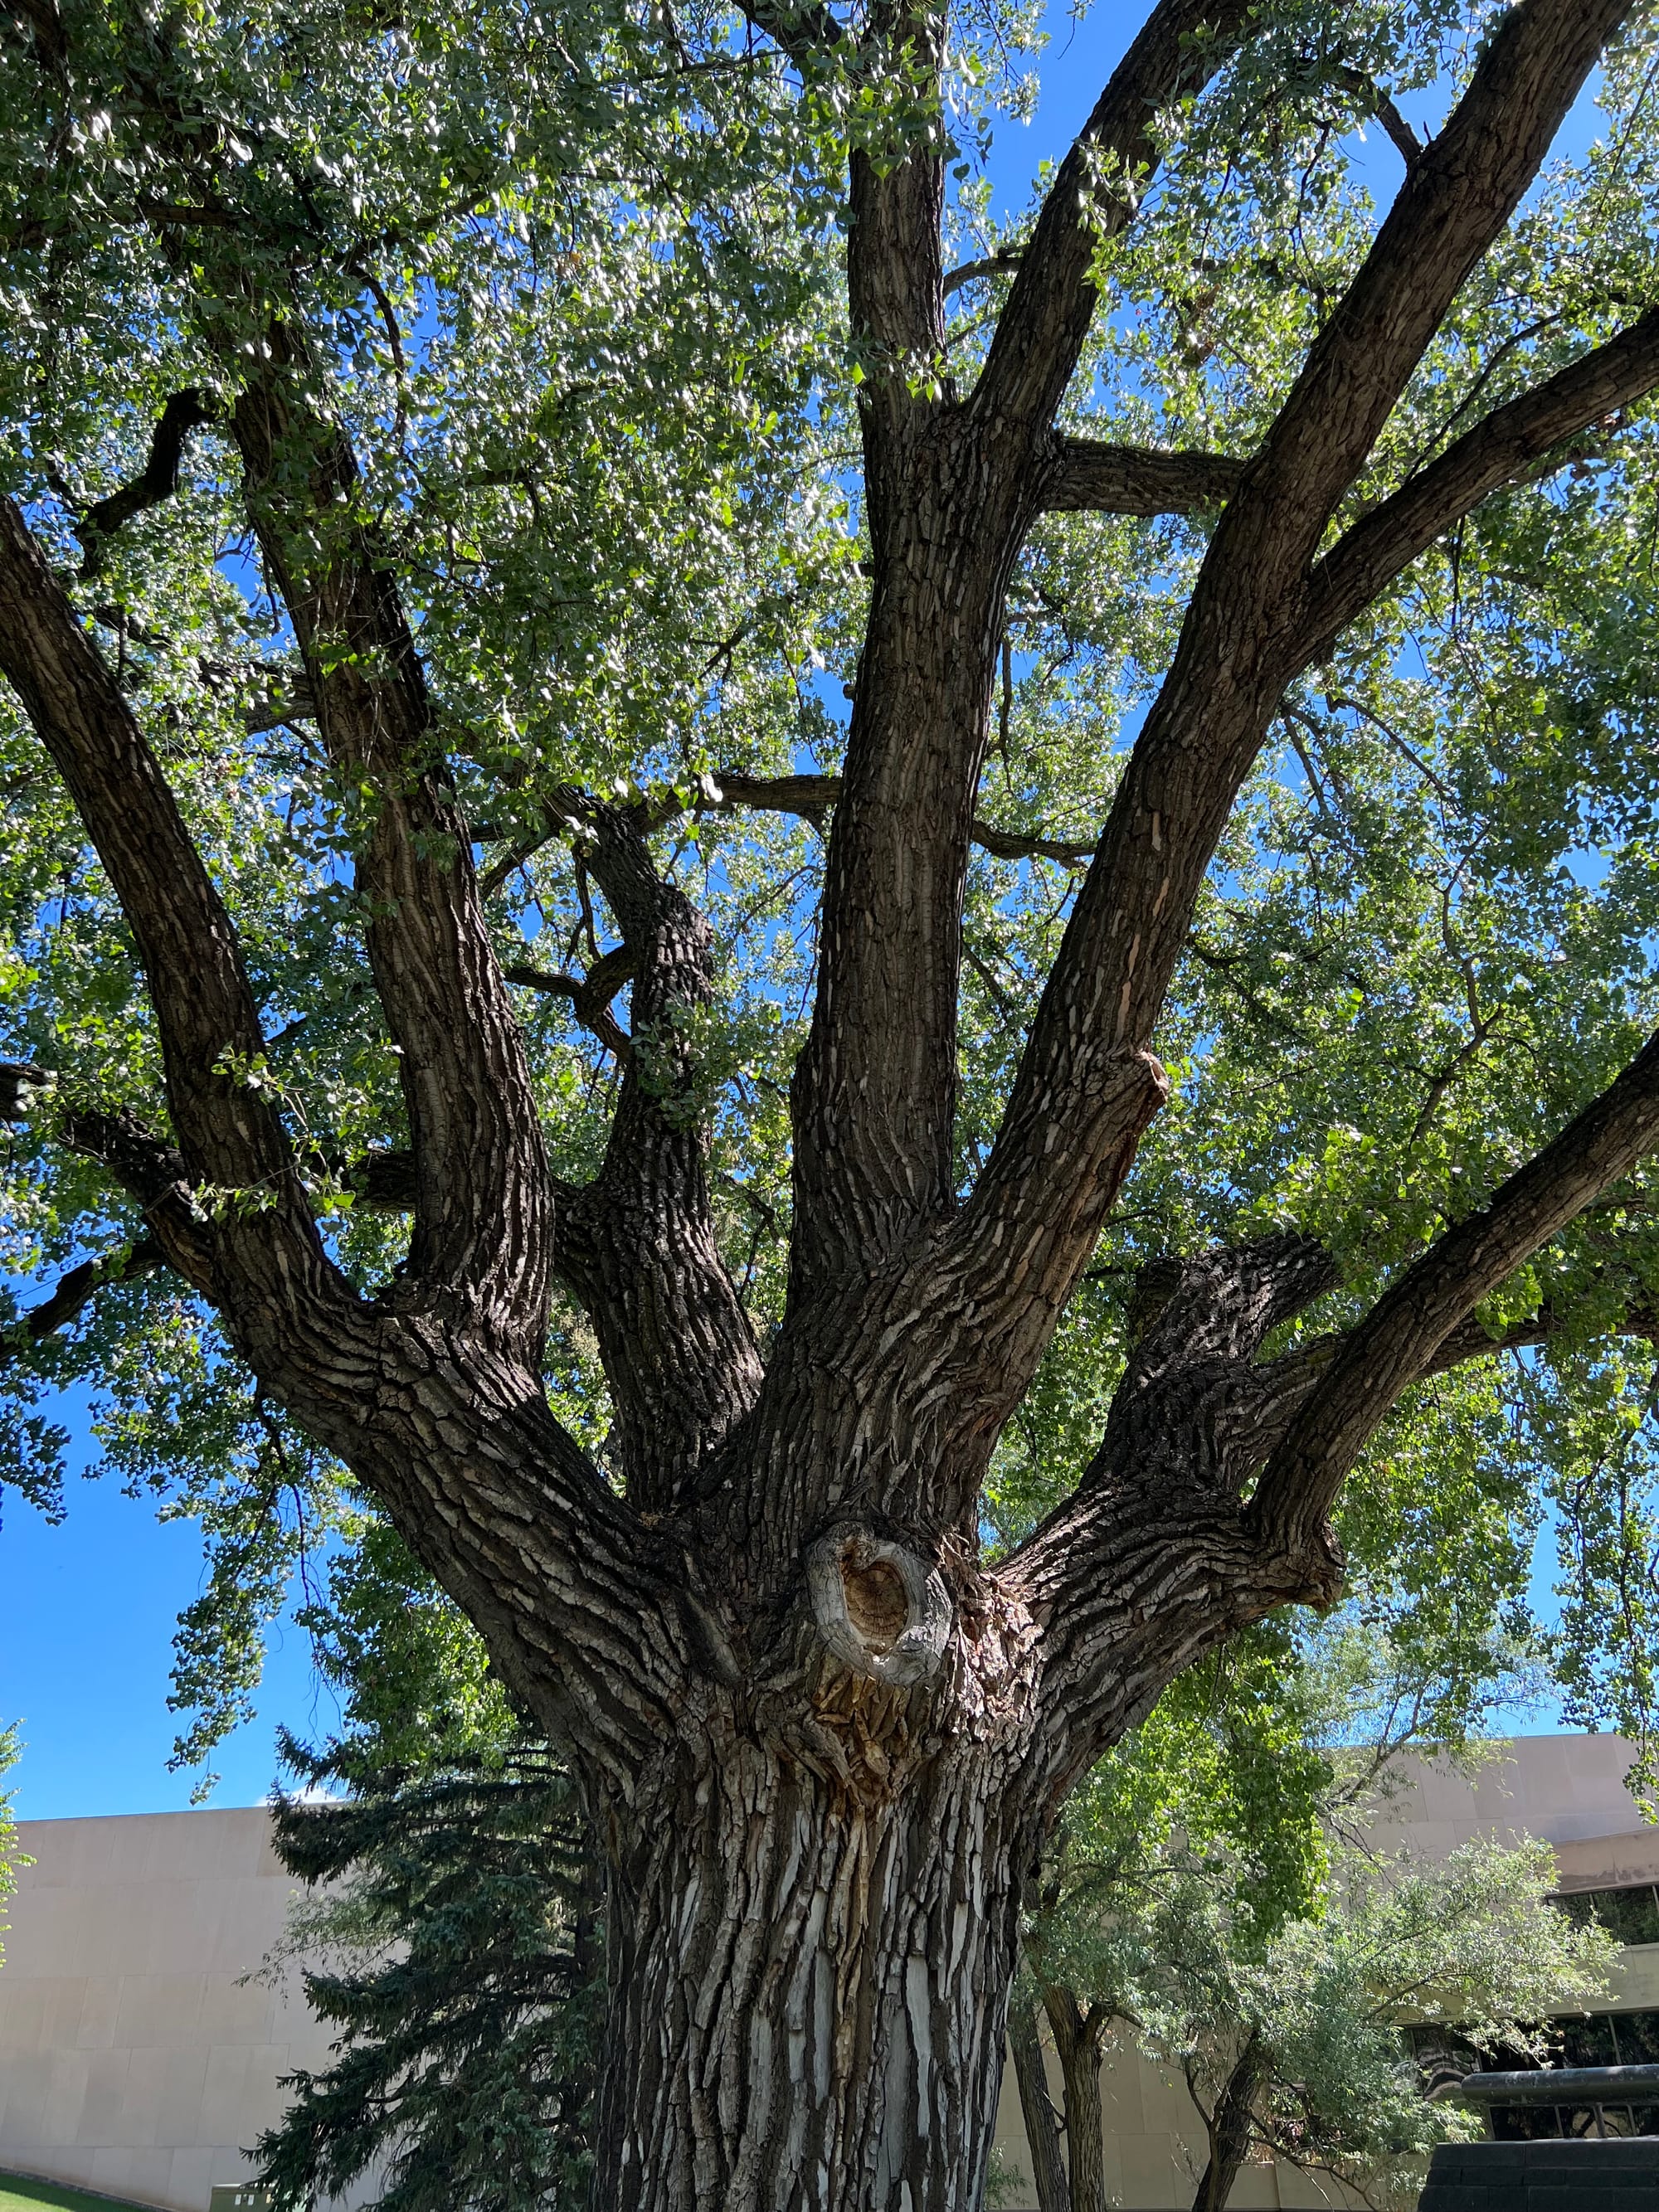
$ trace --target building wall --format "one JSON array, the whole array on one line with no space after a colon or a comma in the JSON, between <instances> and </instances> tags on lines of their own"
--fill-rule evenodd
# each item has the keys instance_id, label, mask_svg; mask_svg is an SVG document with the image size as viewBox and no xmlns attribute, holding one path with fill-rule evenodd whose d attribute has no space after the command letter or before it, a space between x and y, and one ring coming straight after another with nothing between
<instances>
[{"instance_id":1,"label":"building wall","mask_svg":"<svg viewBox=\"0 0 1659 2212\"><path fill-rule=\"evenodd\" d=\"M294 1884L276 1859L263 1808L19 1823L19 1844L35 1863L20 1869L0 1976L0 2167L76 2185L179 2212L206 2212L213 2186L245 2180L253 2169L243 2151L283 2111L282 2074L327 2063L329 2036L290 1986L272 1989L246 1979L280 1935Z\"/></svg>"},{"instance_id":2,"label":"building wall","mask_svg":"<svg viewBox=\"0 0 1659 2212\"><path fill-rule=\"evenodd\" d=\"M276 1860L262 1808L21 1824L21 1846L36 1863L21 1870L0 1982L0 2166L181 2212L207 2212L211 2189L249 2176L245 2148L281 2114L281 2075L327 2063L328 2035L290 1984L273 1988L246 1979L277 1939L295 1886ZM1555 1844L1565 1888L1659 1879L1659 1830L1644 1826L1621 1781L1632 1754L1617 1738L1522 1738L1473 1778L1419 1766L1373 1834L1376 1846L1441 1856L1476 1834L1539 1835ZM1109 2053L1103 2075L1108 2185L1121 2205L1159 2212L1190 2204L1203 2130L1183 2088L1128 2050ZM1243 2175L1233 2201L1239 2209L1346 2204L1345 2193L1288 2171L1256 2165ZM1615 2003L1659 2008L1659 1945L1626 1952ZM998 2145L1006 2167L1030 2173L1018 2099L1010 2073L999 2108ZM1008 2197L1012 2212L1030 2212L1036 2197L1028 2188Z\"/></svg>"}]
</instances>

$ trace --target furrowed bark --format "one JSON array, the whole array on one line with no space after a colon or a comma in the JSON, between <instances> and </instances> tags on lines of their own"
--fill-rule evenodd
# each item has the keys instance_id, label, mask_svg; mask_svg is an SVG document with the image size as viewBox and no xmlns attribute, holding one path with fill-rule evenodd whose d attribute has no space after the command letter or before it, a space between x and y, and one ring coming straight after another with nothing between
<instances>
[{"instance_id":1,"label":"furrowed bark","mask_svg":"<svg viewBox=\"0 0 1659 2212\"><path fill-rule=\"evenodd\" d=\"M771 2212L786 2204L856 2212L908 2205L916 2212L956 2212L981 2203L1004 2051L1004 2010L1018 1939L1015 1870L1030 1852L1025 1814L1006 1789L1028 1710L1019 1674L985 1662L994 1635L979 1649L957 1639L937 1683L900 1692L822 1657L767 1708L779 1731L768 1741L717 1717L712 1735L689 1735L672 1791L620 1842L609 1911L611 2063L604 2067L596 2200L612 2212L720 2205L725 2212ZM956 1734L956 1751L939 1756L938 1730Z\"/></svg>"},{"instance_id":2,"label":"furrowed bark","mask_svg":"<svg viewBox=\"0 0 1659 2212\"><path fill-rule=\"evenodd\" d=\"M966 406L927 393L943 372L942 165L937 149L920 145L886 178L854 156L848 283L855 334L872 361L861 396L874 583L836 820L828 849L814 1020L795 1078L792 1308L890 1258L906 1237L951 1212L961 912L969 837L1010 574L1050 460L1050 421L1080 350L1095 302L1087 274L1098 239L1119 232L1133 216L1133 194L1084 190L1091 163L1144 173L1154 164L1156 109L1212 73L1246 12L1243 0L1164 0L1125 58L1055 182L1005 307L984 374ZM1195 44L1200 20L1217 35Z\"/></svg>"},{"instance_id":3,"label":"furrowed bark","mask_svg":"<svg viewBox=\"0 0 1659 2212\"><path fill-rule=\"evenodd\" d=\"M1054 441L1054 457L1037 498L1043 512L1109 512L1144 517L1217 511L1232 496L1243 473L1245 463L1228 457L1194 452L1166 453L1066 436Z\"/></svg>"},{"instance_id":4,"label":"furrowed bark","mask_svg":"<svg viewBox=\"0 0 1659 2212\"><path fill-rule=\"evenodd\" d=\"M1249 2154L1254 2131L1252 2121L1254 2100L1267 2070L1258 2029L1251 2031L1212 2115L1206 2117L1211 2153L1194 2199L1193 2212L1225 2212L1237 2179Z\"/></svg>"},{"instance_id":5,"label":"furrowed bark","mask_svg":"<svg viewBox=\"0 0 1659 2212\"><path fill-rule=\"evenodd\" d=\"M325 749L348 792L369 783L374 814L358 849L357 872L370 964L398 1058L418 1178L414 1234L402 1297L488 1332L533 1361L546 1327L550 1200L546 1160L519 1026L492 946L472 865L467 827L452 795L433 732L422 672L387 564L370 540L356 459L342 432L314 412L307 393L304 343L279 321L268 331L266 357L232 411L232 431L246 466L250 513L294 624Z\"/></svg>"},{"instance_id":6,"label":"furrowed bark","mask_svg":"<svg viewBox=\"0 0 1659 2212\"><path fill-rule=\"evenodd\" d=\"M1140 1329L1099 1447L1077 1490L1008 1561L999 1583L1042 1625L1043 1734L1034 1753L1033 1785L1063 1794L1073 1778L1152 1704L1172 1676L1229 1634L1286 1600L1328 1593L1332 1561L1286 1560L1253 1531L1241 1498L1273 1443L1272 1423L1285 1417L1278 1364L1257 1364L1267 1335L1335 1285L1331 1259L1314 1240L1286 1233L1251 1246L1204 1254L1146 1272L1138 1290L1133 1322Z\"/></svg>"},{"instance_id":7,"label":"furrowed bark","mask_svg":"<svg viewBox=\"0 0 1659 2212\"><path fill-rule=\"evenodd\" d=\"M131 1117L68 1099L52 1123L63 1142L98 1159L136 1198L167 1261L216 1306L233 1346L311 1436L344 1461L380 1496L415 1549L483 1628L506 1675L623 1789L667 1731L689 1662L684 1562L654 1563L635 1524L546 1409L539 1380L482 1330L464 1336L433 1313L403 1314L363 1304L324 1255L280 1121L234 1066L263 1044L230 921L129 708L58 589L16 509L0 506L0 661L60 771L135 933L160 1030L177 1152ZM625 1685L597 1686L625 1668Z\"/></svg>"},{"instance_id":8,"label":"furrowed bark","mask_svg":"<svg viewBox=\"0 0 1659 2212\"><path fill-rule=\"evenodd\" d=\"M15 506L0 504L0 668L14 685L72 799L132 927L158 1019L169 1101L187 1176L258 1207L256 1226L233 1208L210 1239L191 1238L188 1247L169 1237L170 1216L154 1221L171 1261L193 1279L210 1247L214 1296L225 1294L217 1274L279 1248L298 1296L330 1296L334 1273L324 1258L279 1120L238 1069L258 1057L264 1042L230 922L167 787L122 694L70 608Z\"/></svg>"},{"instance_id":9,"label":"furrowed bark","mask_svg":"<svg viewBox=\"0 0 1659 2212\"><path fill-rule=\"evenodd\" d=\"M1449 123L1412 169L1376 240L1221 517L1194 591L1172 668L1136 744L1043 993L1000 1131L957 1231L962 1267L975 1274L973 1247L1038 1253L1044 1294L1055 1313L1065 1305L1159 1096L1149 1046L1210 857L1304 648L1309 566L1322 533L1470 269L1508 220L1605 40L1629 11L1625 0L1526 0L1501 21ZM1015 1403L1043 1341L1011 1315L1004 1338L1012 1355L1004 1402Z\"/></svg>"},{"instance_id":10,"label":"furrowed bark","mask_svg":"<svg viewBox=\"0 0 1659 2212\"><path fill-rule=\"evenodd\" d=\"M1101 2034L1107 2021L1098 2008L1079 2002L1070 1990L1044 1988L1043 2002L1060 2063L1064 2086L1070 2212L1107 2212L1103 2152L1103 2117L1100 2093Z\"/></svg>"}]
</instances>

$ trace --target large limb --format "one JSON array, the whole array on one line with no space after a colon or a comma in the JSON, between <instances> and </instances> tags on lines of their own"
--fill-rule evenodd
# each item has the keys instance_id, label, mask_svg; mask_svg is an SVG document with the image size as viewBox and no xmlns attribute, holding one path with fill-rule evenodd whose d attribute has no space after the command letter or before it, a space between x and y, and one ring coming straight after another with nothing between
<instances>
[{"instance_id":1,"label":"large limb","mask_svg":"<svg viewBox=\"0 0 1659 2212\"><path fill-rule=\"evenodd\" d=\"M843 788L827 852L814 1020L795 1078L791 1312L884 1264L952 1209L961 911L973 817L1009 576L1054 460L1049 422L1093 309L1087 270L1097 239L1127 222L1133 195L1083 186L1097 161L1111 171L1151 164L1155 111L1212 68L1214 48L1191 43L1206 9L1200 0L1163 0L1112 82L1056 185L1013 287L985 376L965 405L945 393L940 230L944 164L937 131L891 166L859 152L853 160L849 287L855 339L866 358L860 394L873 574L872 602L848 739ZM912 41L918 67L939 27L931 21ZM1220 0L1228 21L1243 21L1246 0Z\"/></svg>"},{"instance_id":2,"label":"large limb","mask_svg":"<svg viewBox=\"0 0 1659 2212\"><path fill-rule=\"evenodd\" d=\"M1300 663L1316 662L1327 655L1337 634L1375 600L1413 559L1492 494L1528 475L1533 465L1659 384L1659 309L1528 392L1498 408L1353 526L1316 565L1310 579Z\"/></svg>"},{"instance_id":3,"label":"large limb","mask_svg":"<svg viewBox=\"0 0 1659 2212\"><path fill-rule=\"evenodd\" d=\"M1329 1601L1340 1587L1341 1563L1326 1524L1341 1482L1376 1427L1408 1385L1475 1358L1543 1340L1554 1322L1547 1311L1491 1338L1474 1317L1482 1300L1659 1145L1659 1037L1653 1039L1612 1085L1495 1192L1487 1206L1450 1228L1350 1330L1263 1364L1255 1358L1268 1331L1335 1283L1328 1257L1311 1241L1287 1238L1170 1266L1172 1285L1133 1352L1099 1450L1076 1492L1011 1562L1009 1578L1046 1624L1047 1775L1068 1775L1120 1726L1123 1714L1220 1635L1285 1601ZM1655 1327L1650 1306L1638 1299L1623 1325L1643 1334ZM1155 1619L1144 1607L1154 1576L1171 1601Z\"/></svg>"},{"instance_id":4,"label":"large limb","mask_svg":"<svg viewBox=\"0 0 1659 2212\"><path fill-rule=\"evenodd\" d=\"M277 1115L241 1071L262 1053L264 1041L231 924L158 766L118 684L78 622L15 506L0 503L0 669L12 683L69 791L133 931L158 1023L166 1081L184 1177L226 1195L212 1236L185 1235L171 1208L154 1220L170 1261L218 1300L243 1297L252 1281L278 1282L318 1289L331 1279Z\"/></svg>"},{"instance_id":5,"label":"large limb","mask_svg":"<svg viewBox=\"0 0 1659 2212\"><path fill-rule=\"evenodd\" d=\"M678 1502L681 1486L752 1403L762 1379L759 1356L735 1288L718 1249L708 1176L708 1116L691 1025L711 996L714 942L708 923L682 891L659 876L641 828L623 811L571 791L562 800L582 854L622 932L631 980L631 1039L603 1164L592 1182L567 1194L559 1210L555 1267L593 1321L613 1401L619 1458L634 1504L657 1513Z\"/></svg>"},{"instance_id":6,"label":"large limb","mask_svg":"<svg viewBox=\"0 0 1659 2212\"><path fill-rule=\"evenodd\" d=\"M1269 1334L1335 1285L1331 1258L1313 1239L1282 1233L1252 1245L1165 1261L1143 1271L1130 1311L1131 1352L1098 1448L1074 1492L1013 1556L1000 1577L1042 1626L1044 1727L1036 1747L1032 1786L1060 1796L1080 1771L1146 1711L1174 1675L1237 1628L1292 1594L1245 1525L1238 1499L1261 1457L1257 1438L1278 1398L1278 1375L1257 1358Z\"/></svg>"},{"instance_id":7,"label":"large limb","mask_svg":"<svg viewBox=\"0 0 1659 2212\"><path fill-rule=\"evenodd\" d=\"M1407 1385L1447 1363L1446 1353L1474 1349L1466 1328L1476 1308L1526 1261L1659 1145L1659 1037L1654 1038L1613 1084L1548 1145L1501 1185L1485 1208L1458 1223L1399 1279L1368 1316L1348 1333L1301 1413L1261 1473L1248 1515L1252 1534L1270 1558L1315 1577L1328 1551L1324 1521L1343 1480L1374 1429Z\"/></svg>"},{"instance_id":8,"label":"large limb","mask_svg":"<svg viewBox=\"0 0 1659 2212\"><path fill-rule=\"evenodd\" d=\"M1230 457L1194 451L1164 452L1073 437L1056 438L1037 493L1037 503L1044 512L1106 512L1146 517L1219 510L1234 494L1243 473L1245 463Z\"/></svg>"},{"instance_id":9,"label":"large limb","mask_svg":"<svg viewBox=\"0 0 1659 2212\"><path fill-rule=\"evenodd\" d=\"M1117 68L1054 178L1019 266L969 407L988 437L1024 462L1036 441L1046 435L1081 354L1097 300L1091 273L1097 252L1130 222L1160 152L1156 130L1159 112L1180 95L1199 91L1235 47L1250 15L1250 0L1159 0Z\"/></svg>"},{"instance_id":10,"label":"large limb","mask_svg":"<svg viewBox=\"0 0 1659 2212\"><path fill-rule=\"evenodd\" d=\"M1200 576L1170 672L1135 746L1043 994L997 1143L957 1231L956 1263L974 1285L995 1251L1016 1250L1026 1261L1018 1291L987 1311L988 1334L1004 1346L1003 1405L1012 1403L1069 1292L1163 1091L1149 1046L1206 868L1286 684L1306 651L1307 571L1320 536L1468 272L1512 213L1602 44L1627 11L1624 0L1525 0L1500 23L1448 126L1413 167L1372 247L1222 517Z\"/></svg>"},{"instance_id":11,"label":"large limb","mask_svg":"<svg viewBox=\"0 0 1659 2212\"><path fill-rule=\"evenodd\" d=\"M100 1109L63 1086L40 1106L55 1138L94 1158L134 1200L167 1261L217 1308L234 1346L319 1443L335 1452L377 1492L417 1553L489 1633L498 1662L544 1715L630 1786L644 1750L662 1739L700 1631L683 1562L654 1563L628 1514L549 1413L534 1375L486 1336L465 1342L428 1311L401 1316L360 1302L326 1260L277 1115L239 1070L263 1045L230 921L125 698L77 622L15 507L0 504L0 661L60 771L135 934L159 1029L176 1146L147 1130L130 1112ZM10 1106L44 1072L12 1070L3 1089ZM617 1674L627 1654L627 1695L599 1698L593 1685Z\"/></svg>"},{"instance_id":12,"label":"large limb","mask_svg":"<svg viewBox=\"0 0 1659 2212\"><path fill-rule=\"evenodd\" d=\"M465 824L440 758L418 656L386 560L371 540L355 457L343 433L310 405L303 340L280 321L269 330L265 356L232 411L231 428L245 464L251 515L295 627L326 751L344 789L355 796L368 787L370 817L358 848L357 874L369 961L398 1058L416 1173L414 1237L400 1299L483 1331L534 1364L545 1325L551 1188L521 1035L491 944Z\"/></svg>"}]
</instances>

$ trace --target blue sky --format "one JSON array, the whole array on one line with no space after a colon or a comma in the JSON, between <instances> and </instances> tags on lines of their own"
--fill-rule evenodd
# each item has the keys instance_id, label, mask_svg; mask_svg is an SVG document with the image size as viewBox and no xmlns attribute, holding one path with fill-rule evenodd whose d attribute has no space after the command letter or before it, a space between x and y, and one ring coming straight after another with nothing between
<instances>
[{"instance_id":1,"label":"blue sky","mask_svg":"<svg viewBox=\"0 0 1659 2212\"><path fill-rule=\"evenodd\" d=\"M178 1611L197 1595L204 1576L200 1536L189 1523L158 1523L149 1502L125 1497L113 1483L73 1480L65 1523L53 1528L22 1501L9 1498L0 1533L0 1723L21 1718L26 1751L15 1776L16 1811L25 1820L184 1808L198 1778L167 1770L177 1721L167 1706L171 1644ZM1053 42L1040 67L1042 95L1032 124L1003 125L991 165L1000 213L1021 206L1040 161L1061 156L1146 12L1143 0L1103 0L1079 23L1059 6L1052 9ZM216 1753L218 1804L254 1802L274 1778L274 1729L280 1720L302 1735L327 1731L336 1717L332 1695L313 1675L306 1638L289 1624L275 1632L256 1716ZM1385 194L1396 182L1397 160L1378 134L1376 190ZM1579 147L1589 134L1588 102L1570 123L1565 143ZM1547 1603L1547 1567L1537 1596Z\"/></svg>"}]
</instances>

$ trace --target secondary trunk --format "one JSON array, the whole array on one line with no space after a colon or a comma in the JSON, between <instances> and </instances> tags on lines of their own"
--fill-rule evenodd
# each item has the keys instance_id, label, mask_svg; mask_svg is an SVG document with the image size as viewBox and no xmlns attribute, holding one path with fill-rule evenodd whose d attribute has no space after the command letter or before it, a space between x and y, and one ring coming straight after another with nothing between
<instances>
[{"instance_id":1,"label":"secondary trunk","mask_svg":"<svg viewBox=\"0 0 1659 2212\"><path fill-rule=\"evenodd\" d=\"M601 2091L597 2203L610 2212L978 2212L983 2196L1002 2068L1006 1998L1017 1950L1017 1900L1011 1869L1026 1855L1008 1831L1003 1773L979 1748L941 1750L895 1791L879 1786L879 1711L864 1740L875 1761L830 1777L754 1738L717 1745L629 1820L633 1837L613 1857L610 2021Z\"/></svg>"},{"instance_id":2,"label":"secondary trunk","mask_svg":"<svg viewBox=\"0 0 1659 2212\"><path fill-rule=\"evenodd\" d=\"M1253 2133L1251 2108L1266 2070L1259 2033L1253 2031L1241 2052L1212 2118L1207 2122L1211 2156L1194 2199L1194 2212L1224 2212L1237 2177L1249 2153Z\"/></svg>"},{"instance_id":3,"label":"secondary trunk","mask_svg":"<svg viewBox=\"0 0 1659 2212\"><path fill-rule=\"evenodd\" d=\"M1099 2081L1103 2013L1080 2002L1068 1990L1048 1989L1043 1991L1044 2006L1054 2033L1063 2077L1071 2212L1106 2212L1103 2119Z\"/></svg>"}]
</instances>

